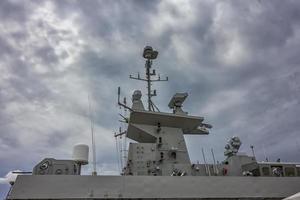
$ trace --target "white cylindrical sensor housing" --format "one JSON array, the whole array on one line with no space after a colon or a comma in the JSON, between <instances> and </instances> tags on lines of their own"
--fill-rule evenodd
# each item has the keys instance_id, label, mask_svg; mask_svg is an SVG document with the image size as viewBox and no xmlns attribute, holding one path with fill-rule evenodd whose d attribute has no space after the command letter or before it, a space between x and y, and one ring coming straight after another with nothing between
<instances>
[{"instance_id":1,"label":"white cylindrical sensor housing","mask_svg":"<svg viewBox=\"0 0 300 200\"><path fill-rule=\"evenodd\" d=\"M88 164L89 150L89 146L85 144L78 144L74 146L73 151L73 160L83 165Z\"/></svg>"}]
</instances>

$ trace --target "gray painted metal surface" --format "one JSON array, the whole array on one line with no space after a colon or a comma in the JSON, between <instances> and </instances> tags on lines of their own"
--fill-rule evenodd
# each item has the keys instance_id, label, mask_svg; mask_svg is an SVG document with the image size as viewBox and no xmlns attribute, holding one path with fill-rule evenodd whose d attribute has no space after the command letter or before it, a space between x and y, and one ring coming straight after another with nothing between
<instances>
[{"instance_id":1,"label":"gray painted metal surface","mask_svg":"<svg viewBox=\"0 0 300 200\"><path fill-rule=\"evenodd\" d=\"M82 176L60 175L45 175L43 176L19 176L8 199L84 199L88 198L97 199L124 198L167 198L186 199L191 198L202 199L219 199L236 198L240 199L257 198L269 198L280 199L297 193L300 189L300 177L206 177L202 177L186 176L182 177L150 176Z\"/></svg>"}]
</instances>

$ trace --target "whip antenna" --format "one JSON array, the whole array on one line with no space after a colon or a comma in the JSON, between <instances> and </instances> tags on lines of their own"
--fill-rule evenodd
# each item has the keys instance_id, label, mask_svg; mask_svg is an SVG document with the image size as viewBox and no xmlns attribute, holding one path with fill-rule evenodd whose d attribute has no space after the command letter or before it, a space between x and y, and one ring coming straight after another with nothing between
<instances>
[{"instance_id":1,"label":"whip antenna","mask_svg":"<svg viewBox=\"0 0 300 200\"><path fill-rule=\"evenodd\" d=\"M88 94L89 110L91 125L91 131L92 147L92 154L93 162L92 160L93 166L92 176L93 175L97 176L96 165L96 146L95 142L94 127L94 122L92 113L91 108L91 104L89 95Z\"/></svg>"}]
</instances>

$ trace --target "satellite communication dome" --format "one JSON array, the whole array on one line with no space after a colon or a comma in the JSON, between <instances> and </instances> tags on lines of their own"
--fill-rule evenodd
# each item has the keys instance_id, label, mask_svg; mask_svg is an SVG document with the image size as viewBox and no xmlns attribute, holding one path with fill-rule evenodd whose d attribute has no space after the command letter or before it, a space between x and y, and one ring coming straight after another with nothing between
<instances>
[{"instance_id":1,"label":"satellite communication dome","mask_svg":"<svg viewBox=\"0 0 300 200\"><path fill-rule=\"evenodd\" d=\"M85 144L78 144L74 146L73 151L73 160L83 165L88 164L89 150L89 146Z\"/></svg>"},{"instance_id":2,"label":"satellite communication dome","mask_svg":"<svg viewBox=\"0 0 300 200\"><path fill-rule=\"evenodd\" d=\"M132 100L134 101L135 100L140 100L142 96L142 94L140 90L135 90L132 96Z\"/></svg>"}]
</instances>

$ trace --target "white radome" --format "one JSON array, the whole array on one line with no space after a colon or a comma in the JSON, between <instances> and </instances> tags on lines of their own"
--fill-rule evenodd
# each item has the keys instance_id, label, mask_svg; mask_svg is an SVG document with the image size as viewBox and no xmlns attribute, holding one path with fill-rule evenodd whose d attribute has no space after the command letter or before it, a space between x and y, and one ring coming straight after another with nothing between
<instances>
[{"instance_id":1,"label":"white radome","mask_svg":"<svg viewBox=\"0 0 300 200\"><path fill-rule=\"evenodd\" d=\"M89 150L89 146L85 144L76 144L73 148L73 160L78 162L79 163L83 165L88 164Z\"/></svg>"}]
</instances>

